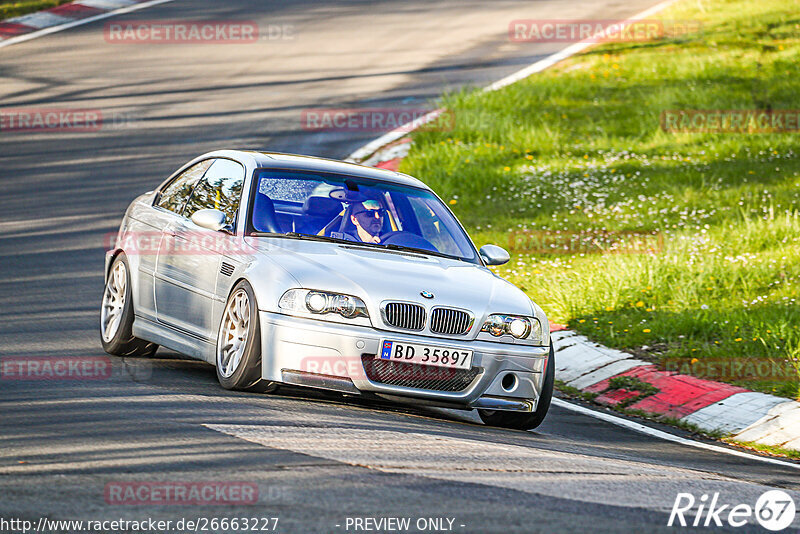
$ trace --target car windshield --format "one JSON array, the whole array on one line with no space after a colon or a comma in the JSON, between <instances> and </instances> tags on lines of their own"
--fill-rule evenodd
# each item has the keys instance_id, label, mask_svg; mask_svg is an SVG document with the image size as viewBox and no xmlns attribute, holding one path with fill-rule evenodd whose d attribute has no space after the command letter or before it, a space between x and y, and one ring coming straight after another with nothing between
<instances>
[{"instance_id":1,"label":"car windshield","mask_svg":"<svg viewBox=\"0 0 800 534\"><path fill-rule=\"evenodd\" d=\"M477 263L475 250L465 232L447 207L430 191L396 184L343 175L295 171L259 170L256 176L249 229L257 233L280 234L298 238L332 239L378 247L409 249L446 256Z\"/></svg>"}]
</instances>

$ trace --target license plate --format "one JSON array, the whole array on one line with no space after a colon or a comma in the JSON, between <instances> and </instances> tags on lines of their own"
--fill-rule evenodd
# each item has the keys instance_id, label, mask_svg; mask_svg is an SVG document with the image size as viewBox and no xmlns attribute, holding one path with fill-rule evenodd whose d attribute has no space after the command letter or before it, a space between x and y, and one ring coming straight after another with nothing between
<instances>
[{"instance_id":1,"label":"license plate","mask_svg":"<svg viewBox=\"0 0 800 534\"><path fill-rule=\"evenodd\" d=\"M376 359L390 360L394 361L442 367L458 369L470 369L473 355L472 350L457 349L446 347L416 344L384 340L381 344L381 350Z\"/></svg>"}]
</instances>

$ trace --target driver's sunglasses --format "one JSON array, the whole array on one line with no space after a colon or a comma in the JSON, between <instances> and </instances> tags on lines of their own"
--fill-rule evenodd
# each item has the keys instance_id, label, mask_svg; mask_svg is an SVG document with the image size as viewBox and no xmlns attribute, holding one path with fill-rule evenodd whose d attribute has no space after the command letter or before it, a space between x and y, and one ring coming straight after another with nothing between
<instances>
[{"instance_id":1,"label":"driver's sunglasses","mask_svg":"<svg viewBox=\"0 0 800 534\"><path fill-rule=\"evenodd\" d=\"M385 208L375 209L376 210L369 209L362 211L358 212L355 216L367 215L367 218L382 218L386 216L386 212Z\"/></svg>"}]
</instances>

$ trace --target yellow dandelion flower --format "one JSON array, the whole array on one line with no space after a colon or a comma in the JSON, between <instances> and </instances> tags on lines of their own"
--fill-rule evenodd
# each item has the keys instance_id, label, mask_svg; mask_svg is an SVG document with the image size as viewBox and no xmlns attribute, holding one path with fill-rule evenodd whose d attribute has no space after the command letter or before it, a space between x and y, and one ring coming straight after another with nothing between
<instances>
[{"instance_id":1,"label":"yellow dandelion flower","mask_svg":"<svg viewBox=\"0 0 800 534\"><path fill-rule=\"evenodd\" d=\"M643 333L650 333L651 331L651 329L643 329Z\"/></svg>"},{"instance_id":2,"label":"yellow dandelion flower","mask_svg":"<svg viewBox=\"0 0 800 534\"><path fill-rule=\"evenodd\" d=\"M455 205L457 202L457 200L455 199L451 199L449 202L450 205Z\"/></svg>"}]
</instances>

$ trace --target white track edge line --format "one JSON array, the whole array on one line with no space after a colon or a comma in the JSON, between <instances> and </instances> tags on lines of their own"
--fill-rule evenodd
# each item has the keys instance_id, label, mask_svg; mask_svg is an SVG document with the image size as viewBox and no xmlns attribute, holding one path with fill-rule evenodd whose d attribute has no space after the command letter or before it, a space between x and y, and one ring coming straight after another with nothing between
<instances>
[{"instance_id":1,"label":"white track edge line","mask_svg":"<svg viewBox=\"0 0 800 534\"><path fill-rule=\"evenodd\" d=\"M85 24L122 14L132 12L149 7L174 1L175 0L151 0L151 1L135 4L96 15L64 24L44 28L28 33L0 41L0 48L23 42Z\"/></svg>"},{"instance_id":2,"label":"white track edge line","mask_svg":"<svg viewBox=\"0 0 800 534\"><path fill-rule=\"evenodd\" d=\"M483 91L488 92L495 91L519 81L533 74L541 71L597 43L591 41L601 35L603 31L599 31L590 38L569 46L485 87ZM344 161L353 162L363 160L372 155L385 145L395 141L415 130L420 125L425 124L438 116L444 110L438 109L420 118L402 125L359 148L349 155ZM678 0L665 0L649 8L620 22L624 26L658 12L676 2Z\"/></svg>"},{"instance_id":3,"label":"white track edge line","mask_svg":"<svg viewBox=\"0 0 800 534\"><path fill-rule=\"evenodd\" d=\"M556 406L605 421L612 424L654 437L684 445L703 449L718 453L722 453L757 461L773 464L800 470L800 464L793 463L773 458L756 455L742 451L705 443L685 438L644 425L637 422L594 410L554 397L551 402Z\"/></svg>"}]
</instances>

